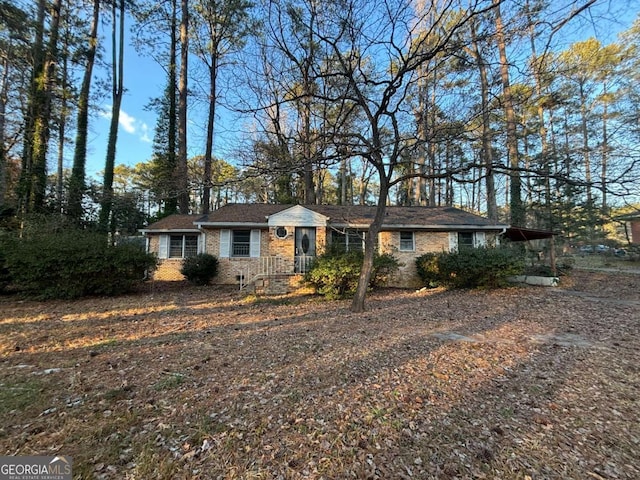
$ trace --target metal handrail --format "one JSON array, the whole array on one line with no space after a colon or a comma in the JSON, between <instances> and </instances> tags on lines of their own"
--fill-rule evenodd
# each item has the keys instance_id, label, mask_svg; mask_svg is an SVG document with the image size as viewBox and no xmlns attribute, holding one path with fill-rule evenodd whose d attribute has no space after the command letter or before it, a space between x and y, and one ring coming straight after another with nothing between
<instances>
[{"instance_id":1,"label":"metal handrail","mask_svg":"<svg viewBox=\"0 0 640 480\"><path fill-rule=\"evenodd\" d=\"M240 291L261 277L268 277L280 274L291 275L306 273L315 257L305 256L286 257L276 256L265 256L254 259L255 261L243 268L236 270L239 274L239 281Z\"/></svg>"}]
</instances>

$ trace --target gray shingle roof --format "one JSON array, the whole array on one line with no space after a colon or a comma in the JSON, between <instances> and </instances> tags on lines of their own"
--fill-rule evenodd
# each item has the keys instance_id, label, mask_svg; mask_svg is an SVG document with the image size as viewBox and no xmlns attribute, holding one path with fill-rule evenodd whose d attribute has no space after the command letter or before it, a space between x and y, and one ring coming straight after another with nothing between
<instances>
[{"instance_id":1,"label":"gray shingle roof","mask_svg":"<svg viewBox=\"0 0 640 480\"><path fill-rule=\"evenodd\" d=\"M427 207L413 206L409 207L387 206L383 228L435 227L460 226L488 228L494 226L499 230L507 225L497 224L484 217L452 207ZM205 224L227 224L240 223L262 225L266 226L268 216L290 208L294 205L253 204L228 204L205 216L201 216L196 222ZM343 206L335 205L306 205L303 207L330 218L329 223L336 225L369 225L374 219L376 206L347 205Z\"/></svg>"},{"instance_id":2,"label":"gray shingle roof","mask_svg":"<svg viewBox=\"0 0 640 480\"><path fill-rule=\"evenodd\" d=\"M204 216L200 214L196 215L187 215L175 214L166 217L150 225L141 231L145 232L153 232L173 230L174 231L182 231L197 230L195 222Z\"/></svg>"}]
</instances>

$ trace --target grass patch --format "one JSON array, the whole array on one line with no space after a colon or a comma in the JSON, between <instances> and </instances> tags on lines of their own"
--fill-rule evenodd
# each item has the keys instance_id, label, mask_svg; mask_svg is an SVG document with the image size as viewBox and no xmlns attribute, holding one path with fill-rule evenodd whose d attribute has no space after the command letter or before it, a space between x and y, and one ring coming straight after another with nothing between
<instances>
[{"instance_id":1,"label":"grass patch","mask_svg":"<svg viewBox=\"0 0 640 480\"><path fill-rule=\"evenodd\" d=\"M23 411L27 409L31 406L42 401L41 393L43 386L37 379L28 379L24 381L16 381L0 384L0 417L3 417L11 412L16 410Z\"/></svg>"},{"instance_id":2,"label":"grass patch","mask_svg":"<svg viewBox=\"0 0 640 480\"><path fill-rule=\"evenodd\" d=\"M161 391L170 390L176 388L184 383L186 378L185 375L178 373L168 373L165 377L156 382L153 387L155 391Z\"/></svg>"}]
</instances>

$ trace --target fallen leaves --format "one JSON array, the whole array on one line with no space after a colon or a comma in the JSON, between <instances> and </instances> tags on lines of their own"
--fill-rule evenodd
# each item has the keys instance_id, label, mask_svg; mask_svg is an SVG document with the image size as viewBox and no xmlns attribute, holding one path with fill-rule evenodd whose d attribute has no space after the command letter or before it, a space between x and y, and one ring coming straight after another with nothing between
<instances>
[{"instance_id":1,"label":"fallen leaves","mask_svg":"<svg viewBox=\"0 0 640 480\"><path fill-rule=\"evenodd\" d=\"M576 273L569 290L518 288L495 291L384 291L371 296L366 315L351 315L347 302L321 302L311 297L243 300L236 291L188 287L112 299L94 299L75 302L16 302L2 298L0 381L6 393L0 395L0 409L6 424L0 428L0 452L13 455L60 453L74 456L74 471L79 478L129 479L378 478L546 478L639 478L640 425L638 421L639 276Z\"/></svg>"}]
</instances>

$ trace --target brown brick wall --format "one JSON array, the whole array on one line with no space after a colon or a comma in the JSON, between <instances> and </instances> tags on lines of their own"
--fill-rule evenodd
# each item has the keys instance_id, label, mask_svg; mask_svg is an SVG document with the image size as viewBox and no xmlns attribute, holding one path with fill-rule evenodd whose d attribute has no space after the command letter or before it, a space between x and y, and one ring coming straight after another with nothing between
<instances>
[{"instance_id":1,"label":"brown brick wall","mask_svg":"<svg viewBox=\"0 0 640 480\"><path fill-rule=\"evenodd\" d=\"M449 237L448 232L414 232L415 251L411 252L404 251L400 251L400 232L390 232L386 231L380 233L379 240L379 249L381 253L389 253L399 260L401 266L396 278L394 280L394 284L401 287L412 288L419 287L420 283L415 266L415 259L425 253L449 251Z\"/></svg>"},{"instance_id":2,"label":"brown brick wall","mask_svg":"<svg viewBox=\"0 0 640 480\"><path fill-rule=\"evenodd\" d=\"M287 233L286 238L278 238L276 235L276 227L271 227L266 233L267 255L287 257L294 257L295 228L291 226L285 226ZM265 237L265 233L263 233L263 238Z\"/></svg>"},{"instance_id":3,"label":"brown brick wall","mask_svg":"<svg viewBox=\"0 0 640 480\"><path fill-rule=\"evenodd\" d=\"M177 281L184 280L184 276L180 272L182 265L182 259L162 259L153 275L153 280L166 281Z\"/></svg>"},{"instance_id":4,"label":"brown brick wall","mask_svg":"<svg viewBox=\"0 0 640 480\"><path fill-rule=\"evenodd\" d=\"M400 252L400 233L385 231L379 234L379 249L381 253L391 253L400 261L401 266L393 285L409 288L419 287L420 283L416 273L415 259L424 253L449 251L449 232L414 232L415 252ZM214 230L205 230L205 252L216 256L219 260L219 272L215 282L221 284L238 284L237 275L245 274L245 281L250 281L260 269L260 259L254 258L219 258L220 238L220 230ZM275 227L261 230L261 257L277 257L285 259L284 267L293 271L293 261L295 249L295 226L286 226L288 232L286 238L282 239L277 238L275 234ZM184 278L179 272L181 265L181 259L164 259L155 274L155 278L161 280L178 280ZM319 226L316 230L316 251L318 255L324 253L328 240L329 229ZM157 253L159 244L159 236L154 235L149 238L150 252ZM632 232L635 243L640 242L640 222L632 222Z\"/></svg>"}]
</instances>

